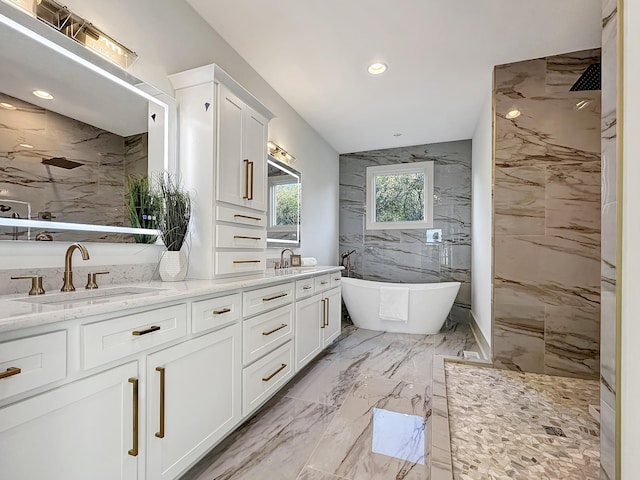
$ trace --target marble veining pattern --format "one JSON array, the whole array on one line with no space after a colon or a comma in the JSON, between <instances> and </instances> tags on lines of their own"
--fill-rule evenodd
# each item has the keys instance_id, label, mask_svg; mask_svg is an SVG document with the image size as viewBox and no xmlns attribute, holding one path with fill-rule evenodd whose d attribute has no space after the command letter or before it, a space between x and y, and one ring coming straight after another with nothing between
<instances>
[{"instance_id":1,"label":"marble veining pattern","mask_svg":"<svg viewBox=\"0 0 640 480\"><path fill-rule=\"evenodd\" d=\"M572 480L592 480L600 478L598 425L589 412L588 407L599 403L598 381L508 371L453 362L445 362L446 382L454 478L462 480L476 480L511 478L526 480L537 478ZM559 428L565 436L548 434Z\"/></svg>"},{"instance_id":2,"label":"marble veining pattern","mask_svg":"<svg viewBox=\"0 0 640 480\"><path fill-rule=\"evenodd\" d=\"M340 251L356 249L356 254L351 257L354 276L370 280L407 283L422 283L448 281L461 281L462 285L452 310L452 318L457 321L466 321L470 310L471 246L471 145L469 140L345 154L340 156ZM426 243L426 229L398 230L365 230L366 167L404 163L434 160L434 228L442 229L443 243Z\"/></svg>"},{"instance_id":3,"label":"marble veining pattern","mask_svg":"<svg viewBox=\"0 0 640 480\"><path fill-rule=\"evenodd\" d=\"M456 355L464 350L479 351L468 325L457 325L436 335L413 335L385 333L359 329L351 325L344 325L342 336L318 358L313 361L251 419L218 446L183 476L182 480L242 479L257 478L264 480L298 480L423 479L430 479L432 416L432 382L433 352ZM373 408L419 417L424 427L424 464L372 452ZM448 429L440 425L439 435L448 434Z\"/></svg>"},{"instance_id":4,"label":"marble veining pattern","mask_svg":"<svg viewBox=\"0 0 640 480\"><path fill-rule=\"evenodd\" d=\"M493 357L497 366L514 370L598 379L600 368L601 234L600 91L569 92L570 88L589 65L600 61L600 50L595 49L497 66L494 71L495 97L494 275L494 302ZM522 114L514 119L506 119L504 114L516 107ZM581 101L589 102L579 110L576 104Z\"/></svg>"}]
</instances>

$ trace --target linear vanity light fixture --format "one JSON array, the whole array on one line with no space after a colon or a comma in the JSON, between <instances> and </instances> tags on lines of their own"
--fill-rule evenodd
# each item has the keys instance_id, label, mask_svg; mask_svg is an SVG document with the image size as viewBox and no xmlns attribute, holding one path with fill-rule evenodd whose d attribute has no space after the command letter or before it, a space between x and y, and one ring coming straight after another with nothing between
<instances>
[{"instance_id":1,"label":"linear vanity light fixture","mask_svg":"<svg viewBox=\"0 0 640 480\"><path fill-rule=\"evenodd\" d=\"M131 67L137 58L137 54L99 29L83 18L77 15L64 6L53 0L10 0L10 3L22 9L36 18L54 28L69 38L79 43L117 65L125 69Z\"/></svg>"},{"instance_id":2,"label":"linear vanity light fixture","mask_svg":"<svg viewBox=\"0 0 640 480\"><path fill-rule=\"evenodd\" d=\"M271 141L268 141L267 146L269 155L287 164L291 165L295 163L295 158L284 149L278 145Z\"/></svg>"}]
</instances>

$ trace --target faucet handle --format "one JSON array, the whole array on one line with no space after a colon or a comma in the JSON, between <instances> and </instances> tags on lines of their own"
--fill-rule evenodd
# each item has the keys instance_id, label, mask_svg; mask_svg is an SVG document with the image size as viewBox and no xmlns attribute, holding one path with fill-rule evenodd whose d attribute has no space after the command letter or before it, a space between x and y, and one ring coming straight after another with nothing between
<instances>
[{"instance_id":1,"label":"faucet handle","mask_svg":"<svg viewBox=\"0 0 640 480\"><path fill-rule=\"evenodd\" d=\"M105 274L109 274L111 272L105 271L101 271L103 272L92 272L88 273L88 277L87 282L85 289L97 289L98 287L97 283L96 282L96 276L99 275Z\"/></svg>"},{"instance_id":2,"label":"faucet handle","mask_svg":"<svg viewBox=\"0 0 640 480\"><path fill-rule=\"evenodd\" d=\"M12 276L11 278L12 280L21 279L31 279L32 281L31 288L28 295L40 295L45 293L42 282L43 278L41 275L25 275L23 276Z\"/></svg>"}]
</instances>

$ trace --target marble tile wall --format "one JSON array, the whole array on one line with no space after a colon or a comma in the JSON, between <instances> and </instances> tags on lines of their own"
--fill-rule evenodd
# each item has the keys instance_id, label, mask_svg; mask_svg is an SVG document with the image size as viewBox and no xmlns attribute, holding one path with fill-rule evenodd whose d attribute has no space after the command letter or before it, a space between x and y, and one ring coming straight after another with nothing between
<instances>
[{"instance_id":1,"label":"marble tile wall","mask_svg":"<svg viewBox=\"0 0 640 480\"><path fill-rule=\"evenodd\" d=\"M16 212L22 219L27 217L26 203L31 205L31 217L39 218L39 212L49 212L55 221L109 225L128 225L124 210L125 174L138 173L147 169L147 133L125 138L1 93L0 101L13 105L15 109L0 108L0 192L0 203L12 209L0 213L9 217ZM133 237L128 235L87 232L71 232L47 230L56 241L133 241ZM0 230L0 239L32 239L43 230L5 227ZM76 168L68 169L42 164L43 158L61 157L83 164ZM23 147L19 144L28 144L34 148Z\"/></svg>"},{"instance_id":2,"label":"marble tile wall","mask_svg":"<svg viewBox=\"0 0 640 480\"><path fill-rule=\"evenodd\" d=\"M615 465L615 446L616 429L615 425L616 395L616 332L617 312L616 287L617 212L617 81L618 51L617 47L618 17L617 0L603 0L602 61L602 155L601 238L602 242L601 277L601 359L600 363L601 417L601 478L608 480L616 478Z\"/></svg>"},{"instance_id":3,"label":"marble tile wall","mask_svg":"<svg viewBox=\"0 0 640 480\"><path fill-rule=\"evenodd\" d=\"M452 312L452 320L457 321L467 321L470 308L471 250L471 140L460 141L345 154L340 156L340 252L356 249L356 254L351 256L354 276L371 280L410 283L421 283L447 281L458 281L463 282ZM365 230L366 167L373 166L425 161L434 160L434 228L442 229L442 243L426 243L426 229L398 230Z\"/></svg>"},{"instance_id":4,"label":"marble tile wall","mask_svg":"<svg viewBox=\"0 0 640 480\"><path fill-rule=\"evenodd\" d=\"M520 371L598 379L600 367L600 199L601 173L600 150L600 91L569 92L570 88L589 65L600 61L600 50L596 49L497 66L494 72L495 120L494 239L494 302L493 357L497 366ZM506 113L514 109L520 110L521 115L513 119L505 118ZM576 106L581 101L588 102L583 109Z\"/></svg>"}]
</instances>

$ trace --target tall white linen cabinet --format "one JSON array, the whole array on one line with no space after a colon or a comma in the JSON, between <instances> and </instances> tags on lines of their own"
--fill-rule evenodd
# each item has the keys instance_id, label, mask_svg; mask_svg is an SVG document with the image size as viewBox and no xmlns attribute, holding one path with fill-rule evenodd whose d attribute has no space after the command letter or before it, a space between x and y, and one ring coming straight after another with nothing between
<instances>
[{"instance_id":1,"label":"tall white linen cabinet","mask_svg":"<svg viewBox=\"0 0 640 480\"><path fill-rule=\"evenodd\" d=\"M189 278L208 279L264 271L266 267L267 184L267 145L268 123L274 116L267 108L218 66L213 64L174 74L169 77L175 90L179 111L179 162L183 183L193 196L192 232L189 259Z\"/></svg>"}]
</instances>

